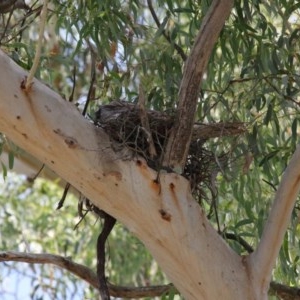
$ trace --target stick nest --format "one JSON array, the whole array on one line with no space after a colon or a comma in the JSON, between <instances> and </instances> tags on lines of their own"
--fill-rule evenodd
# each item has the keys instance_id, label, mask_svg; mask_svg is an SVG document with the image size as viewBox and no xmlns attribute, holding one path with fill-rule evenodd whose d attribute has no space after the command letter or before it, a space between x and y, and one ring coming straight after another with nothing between
<instances>
[{"instance_id":1,"label":"stick nest","mask_svg":"<svg viewBox=\"0 0 300 300\"><path fill-rule=\"evenodd\" d=\"M131 150L134 154L142 156L147 162L149 166L157 171L164 170L172 172L169 168L162 166L165 145L175 119L173 115L168 113L150 110L147 110L137 105L125 102L115 101L109 104L100 106L99 110L95 113L95 125L102 127L112 140L116 141L125 147ZM190 182L193 194L200 202L205 196L204 187L208 187L212 191L213 180L215 173L220 167L220 162L226 161L226 156L216 158L215 153L204 148L204 143L207 139L221 136L238 134L246 131L244 123L233 123L195 124L186 164L182 175L187 178ZM145 126L145 117L146 121L147 126Z\"/></svg>"}]
</instances>

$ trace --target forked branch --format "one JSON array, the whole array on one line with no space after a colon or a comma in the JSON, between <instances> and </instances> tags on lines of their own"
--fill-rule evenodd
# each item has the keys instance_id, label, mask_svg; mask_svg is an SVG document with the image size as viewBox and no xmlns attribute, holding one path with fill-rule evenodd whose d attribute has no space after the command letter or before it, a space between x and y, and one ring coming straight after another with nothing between
<instances>
[{"instance_id":1,"label":"forked branch","mask_svg":"<svg viewBox=\"0 0 300 300\"><path fill-rule=\"evenodd\" d=\"M203 20L201 27L189 56L185 64L184 71L179 93L179 100L175 123L168 140L163 165L173 168L176 172L181 173L186 160L191 139L200 85L210 56L214 46L224 25L225 21L228 17L233 6L234 0L214 0L209 10Z\"/></svg>"}]
</instances>

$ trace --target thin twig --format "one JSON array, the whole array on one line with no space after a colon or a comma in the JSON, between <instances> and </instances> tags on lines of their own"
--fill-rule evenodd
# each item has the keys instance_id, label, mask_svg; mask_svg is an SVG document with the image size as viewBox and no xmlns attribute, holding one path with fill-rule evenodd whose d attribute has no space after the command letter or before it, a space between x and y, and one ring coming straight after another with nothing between
<instances>
[{"instance_id":1,"label":"thin twig","mask_svg":"<svg viewBox=\"0 0 300 300\"><path fill-rule=\"evenodd\" d=\"M9 15L8 19L5 25L5 27L1 36L0 41L0 46L2 42L2 40L4 37L9 25L9 23L13 13L13 10L12 10ZM4 19L3 17L3 21L4 23Z\"/></svg>"},{"instance_id":2,"label":"thin twig","mask_svg":"<svg viewBox=\"0 0 300 300\"><path fill-rule=\"evenodd\" d=\"M70 186L71 186L70 183L67 183L64 190L63 194L58 204L57 209L58 210L62 207L63 207L64 202L68 193Z\"/></svg>"},{"instance_id":3,"label":"thin twig","mask_svg":"<svg viewBox=\"0 0 300 300\"><path fill-rule=\"evenodd\" d=\"M33 177L27 179L31 182L34 182L38 177L44 168L45 166L45 165L44 163L38 171Z\"/></svg>"},{"instance_id":4,"label":"thin twig","mask_svg":"<svg viewBox=\"0 0 300 300\"><path fill-rule=\"evenodd\" d=\"M7 251L5 252L0 252L0 262L6 262L10 261L30 263L39 264L52 264L57 266L70 272L88 283L95 288L98 289L99 285L97 275L92 270L85 266L74 262L69 258L51 254L40 254L26 253L11 251ZM133 287L117 286L107 282L109 290L111 296L121 298L130 298L128 299L149 297L150 298L159 297L166 294L171 291L175 291L177 293L173 285L172 284L156 286L138 287Z\"/></svg>"},{"instance_id":5,"label":"thin twig","mask_svg":"<svg viewBox=\"0 0 300 300\"><path fill-rule=\"evenodd\" d=\"M222 232L221 235L225 238L229 240L233 240L239 243L248 253L252 253L254 251L253 247L249 244L248 243L248 242L238 235L233 233Z\"/></svg>"},{"instance_id":6,"label":"thin twig","mask_svg":"<svg viewBox=\"0 0 300 300\"><path fill-rule=\"evenodd\" d=\"M274 89L277 94L287 100L289 100L293 102L294 103L299 106L300 105L299 101L298 101L292 97L288 95L281 93L281 91L269 80L270 79L266 77L266 78L263 79Z\"/></svg>"},{"instance_id":7,"label":"thin twig","mask_svg":"<svg viewBox=\"0 0 300 300\"><path fill-rule=\"evenodd\" d=\"M43 6L41 12L40 28L39 33L39 37L37 43L35 56L33 62L33 64L29 72L28 76L26 80L25 89L27 91L29 91L34 77L39 64L41 53L42 44L44 36L44 33L47 16L47 8L48 0L44 0Z\"/></svg>"},{"instance_id":8,"label":"thin twig","mask_svg":"<svg viewBox=\"0 0 300 300\"><path fill-rule=\"evenodd\" d=\"M149 154L151 159L152 159L157 156L157 154L153 139L151 130L150 128L148 116L146 111L145 102L146 102L145 95L142 85L140 83L139 90L139 97L138 99L139 111L141 123L144 129L147 133L147 141L149 145Z\"/></svg>"},{"instance_id":9,"label":"thin twig","mask_svg":"<svg viewBox=\"0 0 300 300\"><path fill-rule=\"evenodd\" d=\"M165 30L162 30L162 33L163 35L169 43L173 45L178 54L180 55L183 61L184 61L188 58L187 57L182 48L177 44L173 41L172 41L170 37L166 32ZM152 4L151 0L147 0L147 3L151 14L158 28L160 28L161 24L156 14Z\"/></svg>"},{"instance_id":10,"label":"thin twig","mask_svg":"<svg viewBox=\"0 0 300 300\"><path fill-rule=\"evenodd\" d=\"M93 97L92 96L94 92L94 85L96 78L95 65L95 61L92 54L92 69L91 80L88 93L86 102L84 108L82 112L82 115L85 116L90 102Z\"/></svg>"},{"instance_id":11,"label":"thin twig","mask_svg":"<svg viewBox=\"0 0 300 300\"><path fill-rule=\"evenodd\" d=\"M73 102L74 98L76 83L76 65L74 65L74 67L72 77L72 90L68 100L70 101L68 102Z\"/></svg>"},{"instance_id":12,"label":"thin twig","mask_svg":"<svg viewBox=\"0 0 300 300\"><path fill-rule=\"evenodd\" d=\"M97 274L99 286L99 290L102 300L110 300L110 293L108 288L107 281L105 275L105 245L108 237L116 222L116 219L102 210L96 210L97 214L104 219L104 222L102 230L97 240Z\"/></svg>"}]
</instances>

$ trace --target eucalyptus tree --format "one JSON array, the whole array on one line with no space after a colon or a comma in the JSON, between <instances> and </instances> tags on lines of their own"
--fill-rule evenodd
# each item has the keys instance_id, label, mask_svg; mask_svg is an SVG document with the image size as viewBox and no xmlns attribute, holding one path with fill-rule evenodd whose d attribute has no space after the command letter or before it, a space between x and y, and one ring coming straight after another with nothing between
<instances>
[{"instance_id":1,"label":"eucalyptus tree","mask_svg":"<svg viewBox=\"0 0 300 300\"><path fill-rule=\"evenodd\" d=\"M299 8L298 1L196 1L75 1L21 4L15 1L3 8L0 63L2 72L0 83L0 130L9 152L13 143L44 164L81 193L88 206L100 215L118 220L142 241L182 296L188 299L266 299L269 292L295 300L298 290L287 286L298 284L298 256L294 246L298 244L298 215L296 201L299 188L299 151L297 147L299 95ZM98 288L104 281L83 267L61 259L59 267L73 266L68 269ZM6 252L2 255L7 261L16 257ZM102 287L102 297L109 298ZM286 287L274 281L285 281ZM108 285L111 296L114 287ZM100 237L98 246L104 242Z\"/></svg>"}]
</instances>

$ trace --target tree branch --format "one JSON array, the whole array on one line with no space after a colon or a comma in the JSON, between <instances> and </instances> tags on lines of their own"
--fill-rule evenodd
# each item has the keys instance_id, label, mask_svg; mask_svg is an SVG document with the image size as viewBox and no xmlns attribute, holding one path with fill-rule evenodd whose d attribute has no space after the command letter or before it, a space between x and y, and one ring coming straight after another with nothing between
<instances>
[{"instance_id":1,"label":"tree branch","mask_svg":"<svg viewBox=\"0 0 300 300\"><path fill-rule=\"evenodd\" d=\"M222 123L200 124L194 124L192 134L191 140L203 139L207 139L226 136L232 136L244 133L247 131L247 127L246 127L245 123L239 122L220 122Z\"/></svg>"},{"instance_id":2,"label":"tree branch","mask_svg":"<svg viewBox=\"0 0 300 300\"><path fill-rule=\"evenodd\" d=\"M256 250L248 258L249 263L253 277L257 285L260 286L261 290L265 290L265 286L269 284L272 272L281 247L284 236L289 224L292 211L300 189L300 146L298 146L285 171L278 189L276 193L274 202L271 209L270 213L264 228L261 240Z\"/></svg>"},{"instance_id":3,"label":"tree branch","mask_svg":"<svg viewBox=\"0 0 300 300\"><path fill-rule=\"evenodd\" d=\"M240 244L248 253L252 253L254 250L252 246L244 239L238 235L233 233L223 232L220 234L226 239L228 239L233 240Z\"/></svg>"},{"instance_id":4,"label":"tree branch","mask_svg":"<svg viewBox=\"0 0 300 300\"><path fill-rule=\"evenodd\" d=\"M273 282L271 282L270 286L270 290L269 294L271 295L275 295L276 296L281 298L279 299L288 300L300 300L300 289L296 287L290 287L279 283Z\"/></svg>"},{"instance_id":5,"label":"tree branch","mask_svg":"<svg viewBox=\"0 0 300 300\"><path fill-rule=\"evenodd\" d=\"M4 252L0 252L0 262L11 262L9 261L37 264L51 264L66 270L85 281L96 289L98 289L98 280L96 275L92 270L85 266L74 262L69 258L51 254L41 254L25 253L13 251L6 251ZM127 298L160 297L175 289L172 284L156 286L138 287L131 287L117 286L108 282L109 294L114 297ZM291 287L275 282L271 282L269 294L278 296L286 300L300 300L300 289L295 287Z\"/></svg>"},{"instance_id":6,"label":"tree branch","mask_svg":"<svg viewBox=\"0 0 300 300\"><path fill-rule=\"evenodd\" d=\"M99 283L96 273L87 267L83 265L74 262L69 258L63 257L58 255L48 254L40 254L26 253L11 251L4 252L0 252L0 262L9 262L9 261L30 263L39 264L51 264L57 266L70 272L78 277L82 279L95 288L98 289L99 287L98 283ZM161 296L169 292L174 288L172 284L166 285L157 286L141 287L131 287L117 286L110 283L107 283L110 295L114 297L126 298L130 298L155 297Z\"/></svg>"},{"instance_id":7,"label":"tree branch","mask_svg":"<svg viewBox=\"0 0 300 300\"><path fill-rule=\"evenodd\" d=\"M179 99L175 122L173 129L168 140L163 165L173 168L176 172L181 173L185 164L191 139L193 125L194 123L196 107L198 99L199 88L210 56L214 46L224 25L225 21L229 15L234 3L234 0L214 0L209 10L203 20L201 27L190 54L185 64L184 71L179 93Z\"/></svg>"},{"instance_id":8,"label":"tree branch","mask_svg":"<svg viewBox=\"0 0 300 300\"><path fill-rule=\"evenodd\" d=\"M42 45L43 44L44 34L45 25L47 20L47 10L48 0L44 0L43 6L41 11L40 20L40 24L39 35L36 47L36 51L32 66L29 73L25 83L24 89L28 92L30 88L37 69L40 61Z\"/></svg>"},{"instance_id":9,"label":"tree branch","mask_svg":"<svg viewBox=\"0 0 300 300\"><path fill-rule=\"evenodd\" d=\"M174 46L174 48L181 57L183 61L185 61L187 57L183 50L179 45L172 41L170 37L163 28L162 33L163 35L168 42ZM153 7L152 2L151 0L147 0L148 7L153 18L158 28L160 28L161 24L157 16Z\"/></svg>"},{"instance_id":10,"label":"tree branch","mask_svg":"<svg viewBox=\"0 0 300 300\"><path fill-rule=\"evenodd\" d=\"M98 207L106 211L128 227L145 245L183 296L188 300L211 299L247 299L256 300L267 299L267 294L271 272L284 235L300 183L300 148L297 149L285 174L257 251L243 259L229 248L208 222L204 213L192 197L188 182L182 177L172 173L160 173L160 183L156 182L157 174L141 159L130 161L122 161L123 152L114 152L108 137L104 132L82 117L75 107L52 91L46 86L35 80L31 90L25 93L20 84L27 74L4 54L0 51L0 67L3 73L0 82L0 131L7 135L13 142L53 169L57 174L69 182Z\"/></svg>"},{"instance_id":11,"label":"tree branch","mask_svg":"<svg viewBox=\"0 0 300 300\"><path fill-rule=\"evenodd\" d=\"M152 159L157 156L157 154L153 138L151 132L149 121L146 109L146 99L145 94L141 83L139 86L139 95L138 100L139 112L140 116L141 124L147 135L147 141L149 145L149 154L151 159Z\"/></svg>"},{"instance_id":12,"label":"tree branch","mask_svg":"<svg viewBox=\"0 0 300 300\"><path fill-rule=\"evenodd\" d=\"M20 147L47 165L89 199L99 208L105 211L117 219L142 241L180 293L188 300L213 299L262 299L252 297L252 291L248 289L248 278L240 257L227 245L210 224L203 212L192 196L188 181L175 173L161 173L159 183L155 171L149 168L144 160L140 158L133 159L121 150L113 150L109 138L102 129L85 119L72 104L64 100L46 86L36 80L27 94L20 86L27 73L0 51L0 69L5 74L0 81L0 131ZM218 288L214 285L217 280Z\"/></svg>"}]
</instances>

